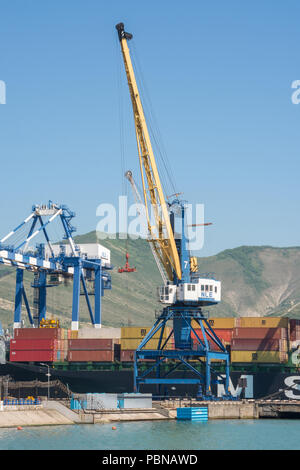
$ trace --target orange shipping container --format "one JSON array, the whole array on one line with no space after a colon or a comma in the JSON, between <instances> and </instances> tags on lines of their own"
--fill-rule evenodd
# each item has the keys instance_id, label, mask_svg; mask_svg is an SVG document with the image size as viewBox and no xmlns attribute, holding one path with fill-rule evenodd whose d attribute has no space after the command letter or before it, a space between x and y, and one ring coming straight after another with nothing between
<instances>
[{"instance_id":1,"label":"orange shipping container","mask_svg":"<svg viewBox=\"0 0 300 470\"><path fill-rule=\"evenodd\" d=\"M94 338L90 338L92 339L69 339L68 342L68 349L71 350L112 350L114 346L114 342L112 339L98 338L100 339Z\"/></svg>"},{"instance_id":2,"label":"orange shipping container","mask_svg":"<svg viewBox=\"0 0 300 470\"><path fill-rule=\"evenodd\" d=\"M233 329L214 329L213 330L220 340L226 342L230 343L232 336ZM195 329L196 332L200 339L203 339L202 330L200 329ZM191 331L191 337L192 339L196 339L196 337L193 331Z\"/></svg>"},{"instance_id":3,"label":"orange shipping container","mask_svg":"<svg viewBox=\"0 0 300 470\"><path fill-rule=\"evenodd\" d=\"M231 346L231 350L244 351L280 351L287 352L287 340L269 339L244 339L236 338L232 339Z\"/></svg>"},{"instance_id":4,"label":"orange shipping container","mask_svg":"<svg viewBox=\"0 0 300 470\"><path fill-rule=\"evenodd\" d=\"M276 340L283 339L287 339L287 328L234 328L232 338L241 339L272 339Z\"/></svg>"},{"instance_id":5,"label":"orange shipping container","mask_svg":"<svg viewBox=\"0 0 300 470\"><path fill-rule=\"evenodd\" d=\"M69 362L113 362L114 360L114 352L111 350L106 350L108 351L103 350L93 351L89 350L83 351L85 350L71 350L73 351L68 351L68 355L67 358Z\"/></svg>"},{"instance_id":6,"label":"orange shipping container","mask_svg":"<svg viewBox=\"0 0 300 470\"><path fill-rule=\"evenodd\" d=\"M122 350L121 353L121 362L133 362L134 360L134 354L135 350ZM152 362L155 360L153 359L142 359L142 361L147 362Z\"/></svg>"}]
</instances>

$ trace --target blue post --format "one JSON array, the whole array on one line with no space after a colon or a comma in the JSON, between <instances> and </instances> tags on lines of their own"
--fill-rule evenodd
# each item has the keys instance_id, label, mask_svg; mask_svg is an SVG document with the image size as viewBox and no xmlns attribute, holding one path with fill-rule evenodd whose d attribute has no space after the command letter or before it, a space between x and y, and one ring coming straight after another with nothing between
<instances>
[{"instance_id":1,"label":"blue post","mask_svg":"<svg viewBox=\"0 0 300 470\"><path fill-rule=\"evenodd\" d=\"M210 373L211 375L210 366L210 356L209 352L207 352L206 357L206 379L205 377L206 382L205 387L205 395L210 395L211 393L210 382L211 384L211 378Z\"/></svg>"},{"instance_id":2,"label":"blue post","mask_svg":"<svg viewBox=\"0 0 300 470\"><path fill-rule=\"evenodd\" d=\"M31 325L34 326L34 321L32 317L30 308L29 304L24 287L23 285L23 297L25 304L29 320Z\"/></svg>"},{"instance_id":3,"label":"blue post","mask_svg":"<svg viewBox=\"0 0 300 470\"><path fill-rule=\"evenodd\" d=\"M16 283L15 300L14 321L14 328L20 328L21 326L22 307L23 285L23 270L21 269L17 269L16 272Z\"/></svg>"},{"instance_id":4,"label":"blue post","mask_svg":"<svg viewBox=\"0 0 300 470\"><path fill-rule=\"evenodd\" d=\"M80 277L81 280L87 304L90 315L91 321L94 326L94 319L92 310L91 306L87 289L84 277L82 271Z\"/></svg>"},{"instance_id":5,"label":"blue post","mask_svg":"<svg viewBox=\"0 0 300 470\"><path fill-rule=\"evenodd\" d=\"M95 310L94 314L95 320L95 328L101 328L101 298L103 294L102 283L102 270L101 261L100 261L99 265L100 266L95 269L95 304L94 308Z\"/></svg>"},{"instance_id":6,"label":"blue post","mask_svg":"<svg viewBox=\"0 0 300 470\"><path fill-rule=\"evenodd\" d=\"M136 351L134 351L134 392L139 392L139 384L137 383L138 369L137 362L137 358Z\"/></svg>"},{"instance_id":7,"label":"blue post","mask_svg":"<svg viewBox=\"0 0 300 470\"><path fill-rule=\"evenodd\" d=\"M230 394L229 387L230 369L229 353L226 359L226 372L225 389L225 394L228 395Z\"/></svg>"},{"instance_id":8,"label":"blue post","mask_svg":"<svg viewBox=\"0 0 300 470\"><path fill-rule=\"evenodd\" d=\"M80 262L78 262L78 264L74 266L73 285L73 293L72 314L72 320L71 329L74 330L78 330L79 328L79 310L80 290L81 268Z\"/></svg>"},{"instance_id":9,"label":"blue post","mask_svg":"<svg viewBox=\"0 0 300 470\"><path fill-rule=\"evenodd\" d=\"M38 286L39 292L39 324L41 320L46 318L46 290L47 290L46 286L47 276L46 271L40 271L39 276L39 288Z\"/></svg>"}]
</instances>

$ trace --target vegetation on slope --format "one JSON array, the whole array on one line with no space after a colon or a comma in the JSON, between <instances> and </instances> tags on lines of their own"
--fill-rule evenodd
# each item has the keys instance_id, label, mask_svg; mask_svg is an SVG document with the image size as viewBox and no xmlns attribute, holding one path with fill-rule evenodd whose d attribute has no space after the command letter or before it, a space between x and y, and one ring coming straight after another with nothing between
<instances>
[{"instance_id":1,"label":"vegetation on slope","mask_svg":"<svg viewBox=\"0 0 300 470\"><path fill-rule=\"evenodd\" d=\"M260 316L264 315L300 317L300 247L282 248L275 248L267 246L257 247L242 246L234 249L228 249L214 256L199 259L199 272L204 273L215 273L215 277L222 281L222 300L219 305L209 308L210 316ZM87 234L75 237L76 243L99 243L111 250L111 261L114 266L112 273L112 291L106 290L103 298L102 311L102 321L104 325L118 326L127 325L153 325L155 313L163 307L156 300L156 289L162 282L148 243L141 239L129 240L117 239L97 239L96 232L91 232ZM71 284L48 288L48 315L60 318L62 326L69 327L71 320L72 288ZM0 266L0 319L5 327L13 322L15 279L15 268ZM137 272L118 274L118 267L124 265L126 248L130 255L129 263L137 268ZM26 291L31 305L33 303L32 275L25 271L24 278ZM83 296L80 300L80 323L90 323L89 314Z\"/></svg>"}]
</instances>

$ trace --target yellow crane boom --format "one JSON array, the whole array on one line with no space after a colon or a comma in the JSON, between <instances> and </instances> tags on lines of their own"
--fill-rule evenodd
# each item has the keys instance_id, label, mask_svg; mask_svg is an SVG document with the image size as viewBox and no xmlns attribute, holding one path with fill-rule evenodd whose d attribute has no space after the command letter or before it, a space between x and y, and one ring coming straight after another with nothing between
<instances>
[{"instance_id":1,"label":"yellow crane boom","mask_svg":"<svg viewBox=\"0 0 300 470\"><path fill-rule=\"evenodd\" d=\"M164 267L170 281L173 281L174 272L179 280L182 275L180 261L171 224L168 210L159 176L148 130L138 88L135 77L127 41L133 37L130 33L125 32L123 23L118 23L116 27L119 37L132 104L141 174L149 235L149 239L153 246L160 260ZM151 225L151 208L153 210L155 225Z\"/></svg>"}]
</instances>

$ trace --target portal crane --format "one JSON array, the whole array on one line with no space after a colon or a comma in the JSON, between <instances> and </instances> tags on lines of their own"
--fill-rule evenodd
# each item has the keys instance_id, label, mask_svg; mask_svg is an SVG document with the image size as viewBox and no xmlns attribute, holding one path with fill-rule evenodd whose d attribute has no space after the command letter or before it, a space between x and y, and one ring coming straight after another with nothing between
<instances>
[{"instance_id":1,"label":"portal crane","mask_svg":"<svg viewBox=\"0 0 300 470\"><path fill-rule=\"evenodd\" d=\"M118 33L132 105L146 216L150 243L167 276L167 284L158 289L159 299L165 306L156 321L135 352L134 369L134 390L139 391L141 384L156 384L160 392L160 385L187 384L194 384L198 386L199 394L204 398L211 397L211 383L224 383L226 399L230 397L229 391L229 355L224 346L213 330L202 312L202 307L217 304L221 297L221 284L219 280L203 278L197 271L197 258L191 257L186 236L186 203L175 194L172 200L166 203L153 150L128 46L128 42L134 36L125 31L123 22L115 25ZM216 374L213 381L211 374L211 360L217 360L225 363L225 377ZM183 365L194 378L174 376L173 371ZM142 359L154 359L156 363L140 373L139 365ZM162 375L161 366L169 359L176 361L174 368ZM144 349L157 332L159 336L157 349ZM173 322L173 329L163 342L164 331L169 320ZM175 239L175 227L178 217L181 227L181 237ZM200 370L190 363L190 359L199 359L201 365ZM175 349L167 349L171 336L174 336ZM213 342L216 350L211 350L208 338ZM195 329L195 323L202 330L200 336ZM154 224L151 223L151 209L154 216ZM192 339L192 331L195 341Z\"/></svg>"},{"instance_id":2,"label":"portal crane","mask_svg":"<svg viewBox=\"0 0 300 470\"><path fill-rule=\"evenodd\" d=\"M22 302L24 301L31 327L45 326L46 321L46 308L47 288L55 286L67 278L73 278L73 293L71 330L78 330L79 324L79 301L82 287L93 326L97 328L101 328L101 299L104 289L111 289L111 276L107 271L111 269L110 260L102 247L103 253L96 253L94 249L102 246L94 244L86 245L76 245L72 235L75 229L70 223L75 215L66 205L58 205L49 201L49 204L33 205L31 214L21 223L0 240L0 264L16 267L16 284L14 318L14 328L20 328L22 324ZM63 237L68 243L59 245L53 244L48 233L49 225L56 219L60 220L63 232ZM35 276L32 285L34 289L34 302L35 312L31 311L24 285L23 275L25 270L32 272ZM29 247L30 242L39 234L43 234L44 242L37 245L36 250ZM94 310L91 304L87 286L88 280L93 282ZM26 225L29 224L28 232ZM19 242L14 242L15 238Z\"/></svg>"}]
</instances>

